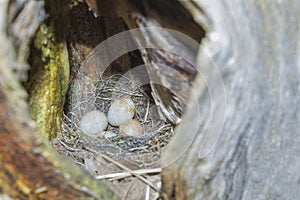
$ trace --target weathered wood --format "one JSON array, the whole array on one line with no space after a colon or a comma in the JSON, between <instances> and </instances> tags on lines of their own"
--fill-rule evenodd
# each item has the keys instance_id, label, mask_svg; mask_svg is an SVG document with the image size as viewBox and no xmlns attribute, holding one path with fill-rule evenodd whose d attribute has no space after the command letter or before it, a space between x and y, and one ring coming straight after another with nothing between
<instances>
[{"instance_id":1,"label":"weathered wood","mask_svg":"<svg viewBox=\"0 0 300 200\"><path fill-rule=\"evenodd\" d=\"M185 59L195 60L198 46L194 47L190 46L187 42L165 31L158 32L147 29L149 27L160 27L175 30L185 34L198 42L204 37L204 31L202 27L196 24L189 12L178 2L141 0L143 1L121 0L117 0L110 2L103 0L97 0L99 11L100 15L117 16L121 17L131 29L136 28L141 28L144 39L147 45L156 47L151 49L139 49L142 53L144 62L148 64L152 63L146 67L151 81L151 87L154 100L160 112L162 118L174 124L178 124L181 120L181 116L184 110L188 100L190 85L197 73L193 65ZM175 76L172 72L179 71L184 76ZM167 70L157 65L163 65L168 66L171 70ZM163 51L163 49L173 49L178 50L168 51ZM174 52L178 53L176 56Z\"/></svg>"},{"instance_id":2,"label":"weathered wood","mask_svg":"<svg viewBox=\"0 0 300 200\"><path fill-rule=\"evenodd\" d=\"M202 76L196 79L192 96L182 123L177 128L176 135L169 145L163 157L163 165L167 166L163 171L164 182L163 186L168 198L185 199L295 199L300 196L298 188L300 177L299 169L300 161L297 152L300 152L299 141L299 115L300 111L299 82L300 73L299 66L299 11L300 4L296 1L235 1L179 1L193 16L194 20L208 32L202 42L198 57L199 70ZM144 16L147 22L159 21L161 25L167 22L166 15L174 7L166 2L152 3L154 1L115 1L109 3L99 0L100 13L114 14L122 17L131 28L139 27L135 16ZM180 19L180 24L184 27L189 24ZM166 5L161 12L160 4ZM208 88L203 87L204 83L204 78Z\"/></svg>"},{"instance_id":3,"label":"weathered wood","mask_svg":"<svg viewBox=\"0 0 300 200\"><path fill-rule=\"evenodd\" d=\"M176 134L164 155L163 186L168 198L189 199L297 199L300 195L298 190L300 177L299 169L299 107L300 103L299 90L300 69L299 64L299 52L300 4L296 1L218 1L214 1L181 2L194 16L195 20L205 28L207 35L202 44L202 49L199 53L199 69L211 89L212 99L208 90L203 86L203 81L198 76L194 85L195 98L191 100L181 126L177 127ZM17 60L19 53L8 38L6 16L0 16L0 39L2 46L0 50L1 75L0 88L0 130L2 137L0 141L0 187L8 194L17 198L86 198L90 197L109 198L113 195L99 182L95 182L73 165L61 160L50 148L43 139L37 138L32 123L29 119L27 104L25 103L26 95L19 82L22 76L12 72L26 70L23 59ZM198 122L199 127L194 141L190 131ZM5 15L8 1L1 1L1 15ZM126 11L123 17L131 17L131 7L122 7ZM225 88L217 80L220 74ZM217 129L224 119L225 123L221 130ZM219 140L214 149L210 151L214 143ZM210 133L204 141L208 129ZM201 116L196 111L199 107ZM183 147L189 147L186 152ZM133 22L129 18L128 23ZM210 58L215 62L214 66ZM17 66L22 68L12 68Z\"/></svg>"},{"instance_id":4,"label":"weathered wood","mask_svg":"<svg viewBox=\"0 0 300 200\"><path fill-rule=\"evenodd\" d=\"M60 157L51 147L45 137L41 137L30 118L28 105L26 101L27 94L19 81L23 79L26 72L25 55L28 50L28 46L37 26L20 26L13 23L18 22L18 18L11 17L16 21L7 20L10 13L8 10L14 11L20 16L32 16L32 12L40 12L40 10L31 10L26 6L31 6L31 8L40 9L40 1L24 1L22 5L17 6L9 1L2 0L0 4L0 40L1 44L0 53L0 135L0 190L14 199L116 199L110 190L101 182L94 179L87 173L74 164ZM26 32L26 35L19 35L10 28L14 27L22 32ZM36 25L38 17L33 19L31 24ZM12 38L19 39L17 43L10 39ZM40 85L40 87L47 87L47 85Z\"/></svg>"},{"instance_id":5,"label":"weathered wood","mask_svg":"<svg viewBox=\"0 0 300 200\"><path fill-rule=\"evenodd\" d=\"M299 1L218 1L211 1L183 2L196 19L200 15L198 7L205 11L207 18L202 22L207 28L207 35L202 44L202 49L199 53L199 68L212 91L204 90L197 88L202 81L198 79L194 86L197 98L193 99L174 138L169 145L163 157L164 164L168 165L163 171L164 191L168 194L168 198L181 199L297 199L300 195L299 187L300 175L299 169L300 163L299 155L300 149L299 119L300 109L299 81L300 73L299 55L300 47L299 30L300 26ZM196 138L192 141L191 130L199 122ZM181 146L185 146L183 138L190 138L190 147L185 151ZM224 83L224 88L218 81L219 71ZM223 129L216 129L225 120ZM214 142L218 141L214 149L209 151ZM225 115L222 117L225 102ZM224 90L227 98L222 96ZM199 106L200 115L196 111ZM175 160L183 153L180 159Z\"/></svg>"},{"instance_id":6,"label":"weathered wood","mask_svg":"<svg viewBox=\"0 0 300 200\"><path fill-rule=\"evenodd\" d=\"M2 136L0 140L0 185L1 191L8 195L14 199L74 199L82 198L86 199L103 198L113 198L112 194L106 190L106 186L99 182L93 181L89 174L83 172L73 164L61 158L51 150L51 147L47 145L45 141L32 136L31 134L37 131L30 126L21 122L13 121L13 116L9 112L15 111L11 105L7 105L8 101L12 102L11 96L5 95L6 91L0 90L1 102L0 108L1 130L0 132ZM3 84L1 88L3 89Z\"/></svg>"}]
</instances>

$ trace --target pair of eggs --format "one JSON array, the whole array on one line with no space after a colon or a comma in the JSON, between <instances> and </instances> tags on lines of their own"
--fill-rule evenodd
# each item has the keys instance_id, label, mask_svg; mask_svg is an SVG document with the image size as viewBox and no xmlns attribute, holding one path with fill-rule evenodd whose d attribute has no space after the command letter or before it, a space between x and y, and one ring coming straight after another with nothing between
<instances>
[{"instance_id":1,"label":"pair of eggs","mask_svg":"<svg viewBox=\"0 0 300 200\"><path fill-rule=\"evenodd\" d=\"M109 109L108 113L108 117L102 112L97 110L91 111L85 114L82 118L80 122L80 128L86 135L94 136L103 131L107 129L108 123L114 126L119 126L119 130L120 134L134 136L139 136L143 134L143 128L141 124L137 121L133 119L135 112L135 106L132 100L127 98L121 98L113 101Z\"/></svg>"}]
</instances>

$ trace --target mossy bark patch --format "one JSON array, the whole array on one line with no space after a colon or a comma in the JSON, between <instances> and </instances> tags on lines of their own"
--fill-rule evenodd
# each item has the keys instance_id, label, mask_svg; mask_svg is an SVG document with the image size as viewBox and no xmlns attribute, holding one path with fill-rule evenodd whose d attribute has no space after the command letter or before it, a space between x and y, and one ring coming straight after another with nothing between
<instances>
[{"instance_id":1,"label":"mossy bark patch","mask_svg":"<svg viewBox=\"0 0 300 200\"><path fill-rule=\"evenodd\" d=\"M46 6L46 11L50 13L50 17L42 24L37 33L32 47L30 60L32 67L30 71L30 79L26 86L30 94L29 103L30 101L31 116L37 123L43 135L50 139L55 138L57 133L60 132L61 122L61 118L67 86L69 78L69 67L68 56L65 39L67 34L66 30L62 24L66 24L66 13L68 13L68 6L62 1L50 1ZM59 7L61 9L55 9Z\"/></svg>"}]
</instances>

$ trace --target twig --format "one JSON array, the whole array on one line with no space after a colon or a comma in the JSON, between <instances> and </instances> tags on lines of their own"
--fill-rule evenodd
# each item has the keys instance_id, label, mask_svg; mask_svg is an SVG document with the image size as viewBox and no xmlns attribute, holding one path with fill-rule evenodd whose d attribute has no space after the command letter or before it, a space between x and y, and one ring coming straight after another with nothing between
<instances>
[{"instance_id":1,"label":"twig","mask_svg":"<svg viewBox=\"0 0 300 200\"><path fill-rule=\"evenodd\" d=\"M149 112L150 102L148 98L146 113L145 112L144 123L146 122L148 117Z\"/></svg>"},{"instance_id":2,"label":"twig","mask_svg":"<svg viewBox=\"0 0 300 200\"><path fill-rule=\"evenodd\" d=\"M148 184L146 188L145 200L150 200L150 188Z\"/></svg>"},{"instance_id":3,"label":"twig","mask_svg":"<svg viewBox=\"0 0 300 200\"><path fill-rule=\"evenodd\" d=\"M159 189L151 182L142 176L138 174L137 174L133 171L124 165L112 159L104 154L103 154L99 152L94 151L94 150L87 147L83 147L87 150L100 156L109 161L113 163L122 169L123 169L129 172L136 177L142 181L147 184L156 191L159 192Z\"/></svg>"},{"instance_id":4,"label":"twig","mask_svg":"<svg viewBox=\"0 0 300 200\"><path fill-rule=\"evenodd\" d=\"M170 127L170 124L165 124L167 125L164 125L158 128L156 132L160 132L162 130L167 127Z\"/></svg>"},{"instance_id":5,"label":"twig","mask_svg":"<svg viewBox=\"0 0 300 200\"><path fill-rule=\"evenodd\" d=\"M100 180L103 179L120 179L132 176L133 174L129 172L125 171L125 172L114 173L110 174L100 175L95 177L95 178ZM161 173L161 168L154 168L152 169L147 169L131 170L136 174L140 175L149 174L156 174Z\"/></svg>"},{"instance_id":6,"label":"twig","mask_svg":"<svg viewBox=\"0 0 300 200\"><path fill-rule=\"evenodd\" d=\"M149 147L147 146L144 146L140 147L135 147L128 150L128 151L133 152L131 151L141 150L145 150Z\"/></svg>"},{"instance_id":7,"label":"twig","mask_svg":"<svg viewBox=\"0 0 300 200\"><path fill-rule=\"evenodd\" d=\"M82 149L78 149L70 147L66 144L60 140L59 141L67 150L72 151L82 151Z\"/></svg>"},{"instance_id":8,"label":"twig","mask_svg":"<svg viewBox=\"0 0 300 200\"><path fill-rule=\"evenodd\" d=\"M106 97L98 96L95 98L103 100L110 101L114 98L112 97Z\"/></svg>"}]
</instances>

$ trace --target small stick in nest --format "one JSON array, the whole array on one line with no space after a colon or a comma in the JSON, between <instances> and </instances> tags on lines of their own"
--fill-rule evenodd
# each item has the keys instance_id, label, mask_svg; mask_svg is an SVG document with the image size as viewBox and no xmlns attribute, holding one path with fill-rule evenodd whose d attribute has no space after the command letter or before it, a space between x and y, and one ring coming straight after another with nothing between
<instances>
[{"instance_id":1,"label":"small stick in nest","mask_svg":"<svg viewBox=\"0 0 300 200\"><path fill-rule=\"evenodd\" d=\"M114 173L110 174L100 175L95 177L95 178L100 180L103 179L122 179L128 177L133 176L133 174L129 172L125 171L125 172ZM162 172L161 168L154 168L152 169L147 169L131 170L136 174L140 175L149 174L158 174Z\"/></svg>"},{"instance_id":2,"label":"small stick in nest","mask_svg":"<svg viewBox=\"0 0 300 200\"><path fill-rule=\"evenodd\" d=\"M160 190L151 182L142 176L136 173L135 172L124 165L112 159L104 154L95 151L86 147L85 148L86 150L96 154L97 155L98 155L102 157L110 162L111 162L116 165L122 169L126 170L127 171L142 181L146 184L150 186L153 189L158 192L160 192Z\"/></svg>"}]
</instances>

